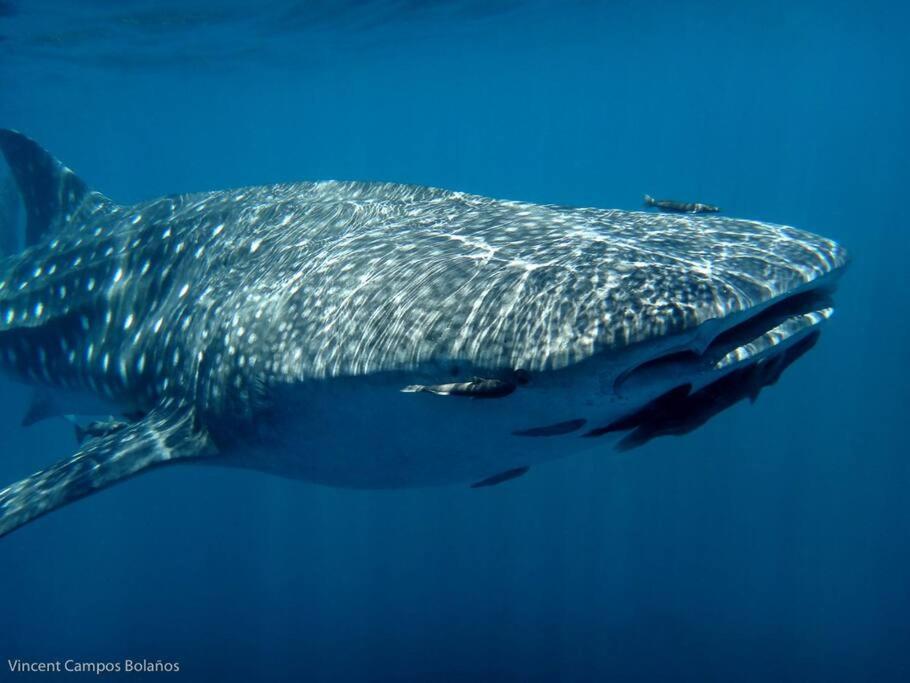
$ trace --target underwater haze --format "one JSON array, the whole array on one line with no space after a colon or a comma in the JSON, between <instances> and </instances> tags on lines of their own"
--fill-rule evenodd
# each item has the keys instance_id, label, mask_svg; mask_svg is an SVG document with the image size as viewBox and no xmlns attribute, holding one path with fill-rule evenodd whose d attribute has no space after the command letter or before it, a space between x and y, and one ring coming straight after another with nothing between
<instances>
[{"instance_id":1,"label":"underwater haze","mask_svg":"<svg viewBox=\"0 0 910 683\"><path fill-rule=\"evenodd\" d=\"M182 466L154 471L74 504L0 540L0 680L55 677L11 672L6 660L179 661L180 671L148 677L224 681L626 681L898 681L910 679L910 463L907 436L910 399L907 190L910 185L910 6L884 1L638 2L399 1L290 2L0 0L0 126L25 132L116 202L131 203L163 195L304 180L376 180L418 184L546 204L638 209L644 193L720 205L722 214L796 226L838 240L853 258L837 292L837 311L814 348L753 404L744 400L688 436L659 438L624 454L607 446L538 466L519 479L481 490L458 486L379 491L334 489L246 470ZM22 428L30 391L5 380L0 386L0 487L73 453L73 426L61 418Z\"/></svg>"}]
</instances>

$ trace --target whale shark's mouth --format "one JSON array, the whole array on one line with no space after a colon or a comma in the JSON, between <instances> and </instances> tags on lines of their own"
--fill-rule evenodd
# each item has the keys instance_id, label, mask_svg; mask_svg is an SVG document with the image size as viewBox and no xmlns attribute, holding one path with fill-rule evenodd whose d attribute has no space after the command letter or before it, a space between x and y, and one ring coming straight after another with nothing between
<instances>
[{"instance_id":1,"label":"whale shark's mouth","mask_svg":"<svg viewBox=\"0 0 910 683\"><path fill-rule=\"evenodd\" d=\"M688 369L691 374L714 370L719 371L773 353L776 347L794 341L832 316L834 311L832 291L826 288L817 288L786 297L718 333L702 351L688 350L670 352L650 359L621 374L617 379L614 386L617 394L621 394L643 382L647 382L656 376L669 373L680 374Z\"/></svg>"},{"instance_id":2,"label":"whale shark's mouth","mask_svg":"<svg viewBox=\"0 0 910 683\"><path fill-rule=\"evenodd\" d=\"M636 447L658 436L685 434L700 426L713 416L745 398L754 401L762 389L775 383L785 370L814 346L820 335L819 326L833 314L832 288L819 287L787 296L757 311L752 315L719 331L702 350L675 351L652 358L621 374L614 383L614 390L618 396L654 395L655 388L663 387L658 395L624 417L587 432L584 436L599 436L610 432L630 431L619 443L620 450Z\"/></svg>"}]
</instances>

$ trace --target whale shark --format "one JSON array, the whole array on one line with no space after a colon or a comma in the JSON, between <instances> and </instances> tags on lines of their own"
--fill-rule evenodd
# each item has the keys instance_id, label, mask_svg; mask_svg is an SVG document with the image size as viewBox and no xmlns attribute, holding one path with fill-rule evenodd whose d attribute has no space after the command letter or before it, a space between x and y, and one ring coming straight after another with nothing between
<instances>
[{"instance_id":1,"label":"whale shark","mask_svg":"<svg viewBox=\"0 0 910 683\"><path fill-rule=\"evenodd\" d=\"M539 463L591 449L635 449L655 439L690 432L741 400L753 400L814 345L833 310L833 291L848 262L847 250L830 239L783 225L725 217L541 205L407 184L341 181L302 182L169 196L124 206L96 191L34 141L18 132L2 130L0 147L16 183L26 217L24 247L0 259L0 368L5 375L52 395L59 414L101 417L80 429L80 443L67 458L0 491L0 536L46 513L153 467L190 463L240 467L336 487L378 489L461 484L484 489L514 480Z\"/></svg>"}]
</instances>

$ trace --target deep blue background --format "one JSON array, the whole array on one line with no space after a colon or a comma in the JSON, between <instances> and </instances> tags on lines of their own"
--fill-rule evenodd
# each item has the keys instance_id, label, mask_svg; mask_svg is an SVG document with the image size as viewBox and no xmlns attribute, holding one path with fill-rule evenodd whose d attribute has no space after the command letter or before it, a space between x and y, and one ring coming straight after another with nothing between
<instances>
[{"instance_id":1,"label":"deep blue background","mask_svg":"<svg viewBox=\"0 0 910 683\"><path fill-rule=\"evenodd\" d=\"M110 197L126 202L168 193L303 179L375 179L412 182L530 201L635 208L643 192L720 204L728 214L788 223L836 237L850 248L855 261L842 282L837 313L818 346L753 406L740 404L688 438L658 440L633 453L596 452L539 467L517 482L479 492L460 487L377 493L332 490L249 472L187 467L153 472L55 513L0 541L0 658L180 660L185 679L408 680L479 677L527 680L906 680L910 675L910 512L908 504L908 224L910 86L906 4L875 2L788 2L434 3L226 3L145 4L0 1L0 112L0 125L26 131ZM20 429L26 390L6 383L0 387L0 483L6 484L70 453L75 445L65 422Z\"/></svg>"}]
</instances>

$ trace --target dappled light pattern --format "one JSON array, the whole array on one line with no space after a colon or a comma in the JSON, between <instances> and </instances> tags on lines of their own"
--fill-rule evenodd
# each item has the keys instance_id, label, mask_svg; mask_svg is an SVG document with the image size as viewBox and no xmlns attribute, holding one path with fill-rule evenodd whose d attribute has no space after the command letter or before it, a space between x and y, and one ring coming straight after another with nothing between
<instances>
[{"instance_id":1,"label":"dappled light pattern","mask_svg":"<svg viewBox=\"0 0 910 683\"><path fill-rule=\"evenodd\" d=\"M762 364L768 355L785 353L831 314L822 291L846 264L846 252L834 242L793 228L737 219L536 205L410 185L333 181L267 186L167 197L127 207L113 204L25 136L4 129L0 142L27 210L26 250L0 261L0 369L23 381L98 399L130 418L89 425L77 455L0 492L0 535L51 509L155 464L217 453L223 461L340 486L393 487L472 481L483 487L512 479L532 464L564 455L571 449L549 446L553 438L569 439L583 425L627 416L650 404L648 423L659 434L680 431L653 399L683 381L697 399L670 403L669 416L689 428L776 379L782 366ZM373 451L344 447L351 420L383 442ZM616 371L636 368L637 390L621 398L615 396ZM747 362L760 373L717 384ZM726 385L720 400L699 390ZM487 436L463 445L465 433Z\"/></svg>"},{"instance_id":2,"label":"dappled light pattern","mask_svg":"<svg viewBox=\"0 0 910 683\"><path fill-rule=\"evenodd\" d=\"M61 329L51 349L33 341L5 349L7 363L116 394L142 378L154 394L165 393L176 375L182 387L200 387L220 401L228 381L245 397L262 380L300 379L412 369L434 362L461 361L474 368L534 370L565 367L598 353L691 329L708 320L744 311L797 289L845 263L846 253L832 241L790 228L736 219L543 206L413 186L332 181L245 189L164 199L98 216L9 263L0 278L0 330L57 322Z\"/></svg>"}]
</instances>

